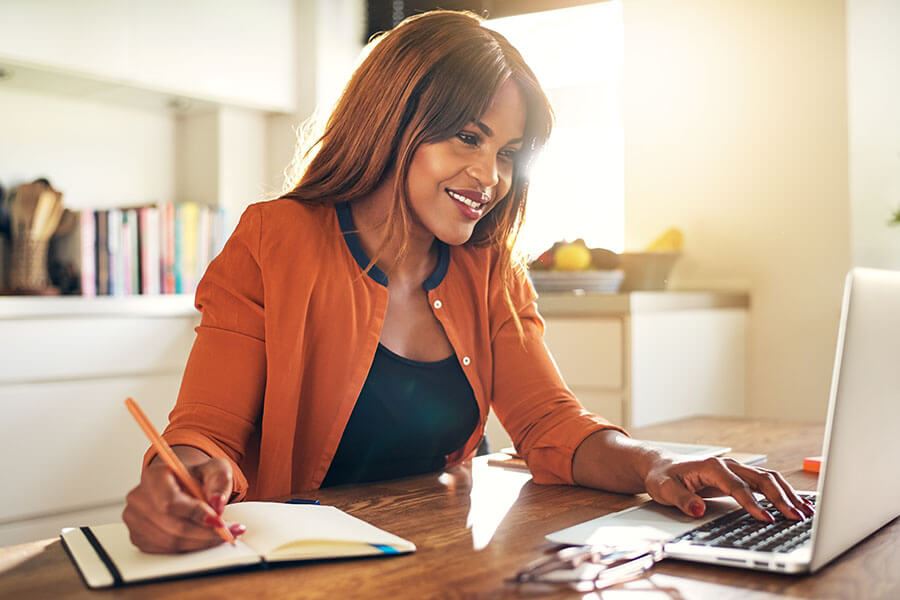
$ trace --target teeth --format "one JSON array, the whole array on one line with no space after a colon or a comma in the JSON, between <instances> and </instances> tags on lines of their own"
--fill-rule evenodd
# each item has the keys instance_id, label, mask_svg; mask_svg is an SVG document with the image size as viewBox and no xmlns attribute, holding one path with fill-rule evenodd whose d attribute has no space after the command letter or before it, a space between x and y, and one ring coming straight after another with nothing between
<instances>
[{"instance_id":1,"label":"teeth","mask_svg":"<svg viewBox=\"0 0 900 600\"><path fill-rule=\"evenodd\" d=\"M448 194L454 199L461 202L466 205L476 210L480 210L484 203L477 203L466 197L454 192L450 190L446 190Z\"/></svg>"}]
</instances>

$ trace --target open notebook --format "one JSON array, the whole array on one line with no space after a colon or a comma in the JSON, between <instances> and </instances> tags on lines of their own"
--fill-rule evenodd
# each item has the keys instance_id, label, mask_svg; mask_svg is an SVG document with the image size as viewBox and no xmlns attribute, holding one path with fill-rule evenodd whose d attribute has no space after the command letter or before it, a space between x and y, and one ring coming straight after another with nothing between
<instances>
[{"instance_id":1,"label":"open notebook","mask_svg":"<svg viewBox=\"0 0 900 600\"><path fill-rule=\"evenodd\" d=\"M263 502L246 502L226 506L223 516L226 522L239 522L246 525L247 531L237 541L235 546L224 543L211 549L188 553L165 555L143 553L130 543L128 530L123 523L64 529L61 535L64 545L90 588L108 587L150 580L173 578L275 562L406 553L416 551L414 544L330 506L284 504Z\"/></svg>"}]
</instances>

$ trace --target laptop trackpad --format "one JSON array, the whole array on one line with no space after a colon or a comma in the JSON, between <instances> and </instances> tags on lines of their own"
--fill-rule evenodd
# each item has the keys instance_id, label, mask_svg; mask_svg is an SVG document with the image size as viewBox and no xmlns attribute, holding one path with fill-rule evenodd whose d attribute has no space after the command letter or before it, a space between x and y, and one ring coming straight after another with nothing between
<instances>
[{"instance_id":1,"label":"laptop trackpad","mask_svg":"<svg viewBox=\"0 0 900 600\"><path fill-rule=\"evenodd\" d=\"M730 497L705 498L707 509L705 515L700 518L689 517L676 508L650 501L640 506L630 508L579 524L547 535L546 539L554 543L572 545L605 545L626 546L637 545L651 541L667 541L699 526L739 507L738 503Z\"/></svg>"}]
</instances>

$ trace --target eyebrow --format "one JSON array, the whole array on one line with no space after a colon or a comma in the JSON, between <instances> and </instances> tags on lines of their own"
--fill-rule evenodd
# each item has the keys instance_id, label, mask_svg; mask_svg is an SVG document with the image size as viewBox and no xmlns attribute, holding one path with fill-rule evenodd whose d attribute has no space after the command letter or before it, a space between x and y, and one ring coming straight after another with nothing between
<instances>
[{"instance_id":1,"label":"eyebrow","mask_svg":"<svg viewBox=\"0 0 900 600\"><path fill-rule=\"evenodd\" d=\"M488 137L493 137L494 133L492 129L487 125L478 119L474 119L472 122ZM520 143L524 140L520 137L508 141L507 145L511 144Z\"/></svg>"}]
</instances>

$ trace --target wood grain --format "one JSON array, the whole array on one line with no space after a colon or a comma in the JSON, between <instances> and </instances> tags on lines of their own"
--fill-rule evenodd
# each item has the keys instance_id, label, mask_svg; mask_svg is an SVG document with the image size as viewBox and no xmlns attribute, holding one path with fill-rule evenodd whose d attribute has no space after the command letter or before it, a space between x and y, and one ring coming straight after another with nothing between
<instances>
[{"instance_id":1,"label":"wood grain","mask_svg":"<svg viewBox=\"0 0 900 600\"><path fill-rule=\"evenodd\" d=\"M0 549L0 598L155 598L159 597L204 598L219 596L266 598L286 597L511 598L534 596L504 584L504 580L547 548L544 534L641 502L643 498L561 486L540 486L531 482L528 474L488 466L483 459L439 476L426 476L376 484L336 488L306 493L417 543L418 553L394 558L307 563L255 571L133 586L108 592L93 592L86 588L58 541L45 541ZM814 576L787 576L672 561L661 562L646 578L621 586L621 590L654 591L657 597L763 598L782 595L797 598L900 598L900 571L896 554L900 525L897 519ZM781 469L796 488L815 489L816 477L800 471L802 457L819 452L824 427L816 424L793 424L768 421L702 417L634 430L636 438L723 444L740 451L767 452L770 466ZM562 593L542 597L565 597Z\"/></svg>"}]
</instances>

